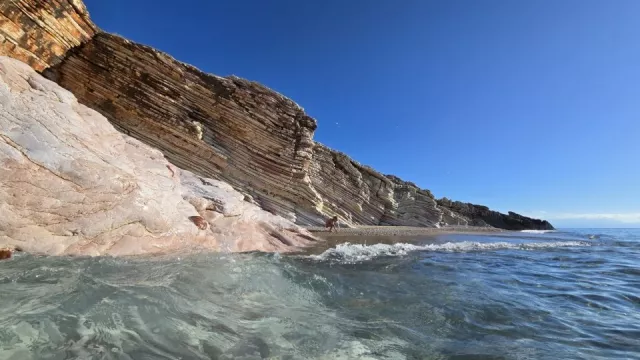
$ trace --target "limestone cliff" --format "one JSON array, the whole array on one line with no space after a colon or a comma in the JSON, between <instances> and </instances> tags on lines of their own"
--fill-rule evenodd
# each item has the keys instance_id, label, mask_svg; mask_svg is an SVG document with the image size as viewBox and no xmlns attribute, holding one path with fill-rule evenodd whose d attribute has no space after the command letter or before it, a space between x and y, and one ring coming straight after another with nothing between
<instances>
[{"instance_id":1,"label":"limestone cliff","mask_svg":"<svg viewBox=\"0 0 640 360\"><path fill-rule=\"evenodd\" d=\"M296 217L296 208L313 208L320 200L312 187L308 172L314 144L312 138L317 123L294 102L259 84L234 77L224 78L204 73L151 48L134 43L117 36L99 33L90 42L70 52L64 61L46 71L45 75L70 90L85 104L101 112L121 131L161 150L169 160L178 166L205 176L221 179L250 194L265 208L292 219Z\"/></svg>"},{"instance_id":2,"label":"limestone cliff","mask_svg":"<svg viewBox=\"0 0 640 360\"><path fill-rule=\"evenodd\" d=\"M478 205L456 201L452 201L446 198L437 201L440 208L450 213L451 218L448 222L454 225L480 226L485 227L489 226L503 229L514 230L524 230L528 229L541 230L554 230L554 227L547 221L529 218L513 212L506 214L490 210L487 206Z\"/></svg>"},{"instance_id":3,"label":"limestone cliff","mask_svg":"<svg viewBox=\"0 0 640 360\"><path fill-rule=\"evenodd\" d=\"M403 225L435 227L448 225L491 226L510 228L547 226L512 213L507 215L478 208L438 203L430 192L394 176L382 174L312 140L317 122L291 100L257 83L234 77L221 77L204 73L161 52L116 36L97 31L79 0L47 2L43 0L13 0L0 6L0 14L12 23L0 22L0 28L13 45L0 48L0 53L28 61L37 70L44 70L43 74L74 93L80 102L100 112L119 130L160 150L169 161L181 168L202 176L227 182L243 194L245 199L272 213L304 225L321 225L326 216L338 214L344 224Z\"/></svg>"},{"instance_id":4,"label":"limestone cliff","mask_svg":"<svg viewBox=\"0 0 640 360\"><path fill-rule=\"evenodd\" d=\"M225 78L203 73L160 52L116 36L100 33L86 44L70 52L65 60L45 71L45 75L73 92L85 104L99 111L122 131L159 149L176 165L199 174L224 180L249 195L265 209L302 224L320 225L326 215L338 214L346 224L435 226L441 221L441 213L431 193L394 177L387 177L311 140L317 123L291 100L258 84L234 77Z\"/></svg>"},{"instance_id":5,"label":"limestone cliff","mask_svg":"<svg viewBox=\"0 0 640 360\"><path fill-rule=\"evenodd\" d=\"M257 206L244 201L244 196L225 183L197 176L179 169L167 162L161 152L119 132L99 113L78 103L73 94L44 78L27 65L14 59L0 56L0 214L0 247L18 247L27 251L50 254L121 255L160 253L206 249L222 251L288 251L307 244L313 239L308 232L288 221L264 211ZM194 225L194 217L205 226Z\"/></svg>"},{"instance_id":6,"label":"limestone cliff","mask_svg":"<svg viewBox=\"0 0 640 360\"><path fill-rule=\"evenodd\" d=\"M436 226L440 220L440 212L437 208L435 200L429 191L420 189L414 184L407 182L393 176L385 176L366 166L361 165L342 153L330 149L316 142L313 154L313 159L310 169L310 176L314 187L320 195L324 205L323 210L331 214L336 213L349 222L354 224L383 225L424 226L432 227Z\"/></svg>"}]
</instances>

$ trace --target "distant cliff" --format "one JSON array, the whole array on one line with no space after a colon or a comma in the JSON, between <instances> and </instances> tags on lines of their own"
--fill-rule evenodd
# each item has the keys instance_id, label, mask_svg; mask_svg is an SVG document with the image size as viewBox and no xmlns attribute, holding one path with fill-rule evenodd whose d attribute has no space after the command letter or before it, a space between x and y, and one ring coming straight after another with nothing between
<instances>
[{"instance_id":1,"label":"distant cliff","mask_svg":"<svg viewBox=\"0 0 640 360\"><path fill-rule=\"evenodd\" d=\"M436 200L440 208L448 210L457 215L458 219L449 222L455 225L462 225L486 227L487 226L511 230L525 230L529 229L538 230L554 230L554 227L547 221L529 218L513 212L506 214L490 210L487 206L478 205L456 201L452 201L446 198Z\"/></svg>"},{"instance_id":2,"label":"distant cliff","mask_svg":"<svg viewBox=\"0 0 640 360\"><path fill-rule=\"evenodd\" d=\"M436 227L450 225L490 226L508 229L529 229L552 228L549 223L524 217L514 213L502 214L477 205L437 201L429 191L391 175L384 175L314 141L313 136L318 123L292 100L260 84L235 77L221 77L204 73L157 50L98 30L91 22L84 6L79 0L15 0L0 6L0 15L11 21L0 22L0 53L23 60L76 95L79 101L103 114L117 129L158 149L175 165L200 175L225 181L244 194L247 201L258 204L264 209L303 225L320 225L327 216L338 215L345 224L400 225Z\"/></svg>"}]
</instances>

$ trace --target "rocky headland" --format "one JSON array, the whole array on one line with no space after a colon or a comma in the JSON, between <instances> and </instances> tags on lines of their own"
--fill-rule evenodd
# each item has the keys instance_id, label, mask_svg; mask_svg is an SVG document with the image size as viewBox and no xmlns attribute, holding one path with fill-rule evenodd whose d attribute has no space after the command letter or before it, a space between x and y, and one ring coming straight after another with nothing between
<instances>
[{"instance_id":1,"label":"rocky headland","mask_svg":"<svg viewBox=\"0 0 640 360\"><path fill-rule=\"evenodd\" d=\"M320 226L328 216L338 215L343 226L405 226L437 228L455 225L513 230L554 228L547 222L512 213L502 214L483 206L435 199L431 192L391 175L385 175L313 140L317 122L292 100L258 83L235 77L221 77L203 72L154 49L102 31L92 22L81 0L11 0L0 3L0 55L7 56L0 59L0 162L0 206L4 207L0 225L0 245L20 246L26 250L60 254L133 254L170 251L197 246L215 250L246 251L250 250L285 251L315 240L302 226Z\"/></svg>"}]
</instances>

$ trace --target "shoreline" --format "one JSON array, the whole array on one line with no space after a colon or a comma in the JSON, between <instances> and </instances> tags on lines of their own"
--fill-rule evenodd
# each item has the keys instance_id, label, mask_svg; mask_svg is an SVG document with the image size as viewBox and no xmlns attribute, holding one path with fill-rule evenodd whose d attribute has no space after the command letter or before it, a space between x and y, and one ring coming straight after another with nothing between
<instances>
[{"instance_id":1,"label":"shoreline","mask_svg":"<svg viewBox=\"0 0 640 360\"><path fill-rule=\"evenodd\" d=\"M439 228L435 228L404 226L359 226L350 228L342 228L335 232L328 232L324 227L306 227L305 229L321 240L317 243L309 247L303 248L290 254L295 255L318 255L330 248L334 248L339 245L346 243L366 245L379 244L384 244L391 245L399 243L411 243L429 238L434 238L440 235L448 235L463 234L470 235L493 234L500 234L510 232L510 230L506 230L494 228L454 226Z\"/></svg>"},{"instance_id":2,"label":"shoreline","mask_svg":"<svg viewBox=\"0 0 640 360\"><path fill-rule=\"evenodd\" d=\"M456 226L437 228L418 227L406 226L358 226L351 228L341 228L336 231L332 232L327 231L325 227L304 227L314 235L321 238L344 237L365 236L369 237L376 236L399 236L404 237L421 236L462 233L470 234L477 233L502 233L510 231L496 228L472 227Z\"/></svg>"}]
</instances>

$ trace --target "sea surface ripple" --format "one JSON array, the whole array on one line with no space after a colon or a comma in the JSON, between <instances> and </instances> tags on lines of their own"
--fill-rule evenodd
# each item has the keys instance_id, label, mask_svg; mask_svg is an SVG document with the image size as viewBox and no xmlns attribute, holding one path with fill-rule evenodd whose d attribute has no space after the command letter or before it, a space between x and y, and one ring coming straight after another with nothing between
<instances>
[{"instance_id":1,"label":"sea surface ripple","mask_svg":"<svg viewBox=\"0 0 640 360\"><path fill-rule=\"evenodd\" d=\"M530 232L471 235L444 235L377 243L375 238L354 238L336 246L295 255L260 254L204 254L181 257L128 258L48 257L21 254L0 264L0 359L527 359L640 359L640 229L587 229L540 233Z\"/></svg>"}]
</instances>

